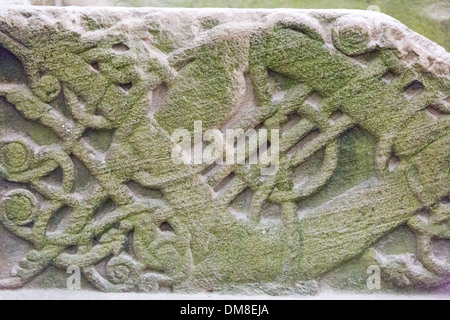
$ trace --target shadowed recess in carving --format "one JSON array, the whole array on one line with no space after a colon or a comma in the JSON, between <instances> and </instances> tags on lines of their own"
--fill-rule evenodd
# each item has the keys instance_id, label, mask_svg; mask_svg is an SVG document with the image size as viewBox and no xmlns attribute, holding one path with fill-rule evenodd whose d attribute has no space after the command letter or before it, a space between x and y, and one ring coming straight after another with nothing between
<instances>
[{"instance_id":1,"label":"shadowed recess in carving","mask_svg":"<svg viewBox=\"0 0 450 320\"><path fill-rule=\"evenodd\" d=\"M416 97L422 93L425 89L425 87L420 81L416 80L414 80L414 81L405 87L404 92L406 98L410 100Z\"/></svg>"},{"instance_id":2,"label":"shadowed recess in carving","mask_svg":"<svg viewBox=\"0 0 450 320\"><path fill-rule=\"evenodd\" d=\"M91 173L80 160L76 157L72 155L70 157L71 160L74 165L75 173L74 192L79 192L83 193L85 192L89 192L90 189L97 184L95 179L93 175Z\"/></svg>"},{"instance_id":3,"label":"shadowed recess in carving","mask_svg":"<svg viewBox=\"0 0 450 320\"><path fill-rule=\"evenodd\" d=\"M125 52L131 49L126 45L123 43L119 43L114 45L113 44L112 48L114 51L121 52Z\"/></svg>"},{"instance_id":4,"label":"shadowed recess in carving","mask_svg":"<svg viewBox=\"0 0 450 320\"><path fill-rule=\"evenodd\" d=\"M446 263L450 263L450 244L448 240L444 239L434 239L432 243L431 250L433 252L434 252L437 259L445 262Z\"/></svg>"},{"instance_id":5,"label":"shadowed recess in carving","mask_svg":"<svg viewBox=\"0 0 450 320\"><path fill-rule=\"evenodd\" d=\"M241 79L241 85L245 85L245 89L241 92L238 103L239 107L231 118L221 129L223 132L227 129L233 128L238 123L243 119L241 118L248 116L248 114L257 109L257 107L254 89L250 73L244 73Z\"/></svg>"},{"instance_id":6,"label":"shadowed recess in carving","mask_svg":"<svg viewBox=\"0 0 450 320\"><path fill-rule=\"evenodd\" d=\"M342 118L343 114L342 112L338 111L334 113L333 113L329 120L330 124L333 125L340 119Z\"/></svg>"},{"instance_id":7,"label":"shadowed recess in carving","mask_svg":"<svg viewBox=\"0 0 450 320\"><path fill-rule=\"evenodd\" d=\"M430 218L431 218L430 214L430 210L427 208L422 208L417 215L418 218L425 223L428 224Z\"/></svg>"},{"instance_id":8,"label":"shadowed recess in carving","mask_svg":"<svg viewBox=\"0 0 450 320\"><path fill-rule=\"evenodd\" d=\"M324 154L323 149L312 156L308 161L307 161L294 169L293 174L294 187L297 188L307 183L311 179L316 176L320 174L320 170L322 169Z\"/></svg>"},{"instance_id":9,"label":"shadowed recess in carving","mask_svg":"<svg viewBox=\"0 0 450 320\"><path fill-rule=\"evenodd\" d=\"M0 46L0 83L27 83L27 77L21 61L14 56L11 52L4 48L5 47Z\"/></svg>"},{"instance_id":10,"label":"shadowed recess in carving","mask_svg":"<svg viewBox=\"0 0 450 320\"><path fill-rule=\"evenodd\" d=\"M67 226L69 222L73 215L73 209L67 206L64 206L55 213L53 215L49 221L48 226L47 228L48 232L54 232L58 231L60 232L64 230Z\"/></svg>"},{"instance_id":11,"label":"shadowed recess in carving","mask_svg":"<svg viewBox=\"0 0 450 320\"><path fill-rule=\"evenodd\" d=\"M101 71L100 70L100 67L98 62L95 62L91 64L92 69L96 71L97 72Z\"/></svg>"},{"instance_id":12,"label":"shadowed recess in carving","mask_svg":"<svg viewBox=\"0 0 450 320\"><path fill-rule=\"evenodd\" d=\"M59 167L47 175L42 178L42 182L43 181L53 186L61 186L63 179L63 173L61 167Z\"/></svg>"},{"instance_id":13,"label":"shadowed recess in carving","mask_svg":"<svg viewBox=\"0 0 450 320\"><path fill-rule=\"evenodd\" d=\"M391 84L394 79L395 79L395 75L392 71L388 71L382 78L382 81L387 84Z\"/></svg>"},{"instance_id":14,"label":"shadowed recess in carving","mask_svg":"<svg viewBox=\"0 0 450 320\"><path fill-rule=\"evenodd\" d=\"M274 101L281 101L285 96L290 88L292 88L294 84L295 84L293 80L286 76L280 73L270 70L268 70L268 87L271 94L273 98L271 99Z\"/></svg>"},{"instance_id":15,"label":"shadowed recess in carving","mask_svg":"<svg viewBox=\"0 0 450 320\"><path fill-rule=\"evenodd\" d=\"M163 83L151 92L152 96L149 106L149 114L154 115L156 111L163 101L166 96L169 89L168 88L167 84Z\"/></svg>"},{"instance_id":16,"label":"shadowed recess in carving","mask_svg":"<svg viewBox=\"0 0 450 320\"><path fill-rule=\"evenodd\" d=\"M91 146L96 150L102 153L104 153L108 151L114 138L114 130L100 130L86 129L82 136L88 143Z\"/></svg>"},{"instance_id":17,"label":"shadowed recess in carving","mask_svg":"<svg viewBox=\"0 0 450 320\"><path fill-rule=\"evenodd\" d=\"M94 215L94 221L98 222L102 220L102 219L106 217L111 213L117 209L117 206L112 199L109 198L101 204L99 208L97 209L95 214Z\"/></svg>"},{"instance_id":18,"label":"shadowed recess in carving","mask_svg":"<svg viewBox=\"0 0 450 320\"><path fill-rule=\"evenodd\" d=\"M252 199L253 193L251 189L247 188L243 191L231 202L230 207L232 213L236 218L241 219L247 219L248 217Z\"/></svg>"},{"instance_id":19,"label":"shadowed recess in carving","mask_svg":"<svg viewBox=\"0 0 450 320\"><path fill-rule=\"evenodd\" d=\"M391 172L395 171L400 164L401 160L397 156L393 154L390 159L389 161L388 168L390 172Z\"/></svg>"},{"instance_id":20,"label":"shadowed recess in carving","mask_svg":"<svg viewBox=\"0 0 450 320\"><path fill-rule=\"evenodd\" d=\"M6 101L3 97L0 97L0 129L1 137L4 137L13 134L27 135L32 141L41 146L46 145L59 144L59 139L51 129L38 122L33 122L24 118L22 114L12 105Z\"/></svg>"},{"instance_id":21,"label":"shadowed recess in carving","mask_svg":"<svg viewBox=\"0 0 450 320\"><path fill-rule=\"evenodd\" d=\"M170 223L166 221L162 223L159 227L159 229L163 232L169 232L174 233L174 229L173 228L170 224Z\"/></svg>"},{"instance_id":22,"label":"shadowed recess in carving","mask_svg":"<svg viewBox=\"0 0 450 320\"><path fill-rule=\"evenodd\" d=\"M319 105L323 99L321 95L319 93L315 92L312 92L307 98L305 102L307 104L311 106L316 109L318 109Z\"/></svg>"},{"instance_id":23,"label":"shadowed recess in carving","mask_svg":"<svg viewBox=\"0 0 450 320\"><path fill-rule=\"evenodd\" d=\"M302 149L306 145L320 136L320 131L318 130L313 130L313 131L309 133L306 137L302 138L297 144L288 151L288 155L292 155L296 153L298 151Z\"/></svg>"},{"instance_id":24,"label":"shadowed recess in carving","mask_svg":"<svg viewBox=\"0 0 450 320\"><path fill-rule=\"evenodd\" d=\"M412 51L413 52L408 52L408 54L404 57L404 61L409 64L412 65L416 63L419 58L419 56L416 52Z\"/></svg>"},{"instance_id":25,"label":"shadowed recess in carving","mask_svg":"<svg viewBox=\"0 0 450 320\"><path fill-rule=\"evenodd\" d=\"M218 193L222 191L234 180L236 176L234 172L232 172L225 178L215 187L214 186L214 190L217 194Z\"/></svg>"},{"instance_id":26,"label":"shadowed recess in carving","mask_svg":"<svg viewBox=\"0 0 450 320\"><path fill-rule=\"evenodd\" d=\"M360 66L364 68L366 68L377 59L378 55L378 53L376 52L369 52L369 53L353 56L352 57L353 62Z\"/></svg>"},{"instance_id":27,"label":"shadowed recess in carving","mask_svg":"<svg viewBox=\"0 0 450 320\"><path fill-rule=\"evenodd\" d=\"M299 123L302 118L301 117L301 116L296 113L293 113L288 116L288 121L283 125L282 130L283 134L287 133L289 131Z\"/></svg>"},{"instance_id":28,"label":"shadowed recess in carving","mask_svg":"<svg viewBox=\"0 0 450 320\"><path fill-rule=\"evenodd\" d=\"M76 246L68 246L64 251L64 253L73 255L77 254L78 251L78 247Z\"/></svg>"},{"instance_id":29,"label":"shadowed recess in carving","mask_svg":"<svg viewBox=\"0 0 450 320\"><path fill-rule=\"evenodd\" d=\"M119 85L122 90L127 93L132 89L133 85L132 83L128 83L124 84L121 84Z\"/></svg>"},{"instance_id":30,"label":"shadowed recess in carving","mask_svg":"<svg viewBox=\"0 0 450 320\"><path fill-rule=\"evenodd\" d=\"M218 165L215 163L213 163L213 164L204 169L200 174L205 177L206 177L213 172L215 168L217 168Z\"/></svg>"},{"instance_id":31,"label":"shadowed recess in carving","mask_svg":"<svg viewBox=\"0 0 450 320\"><path fill-rule=\"evenodd\" d=\"M282 214L280 205L272 203L265 201L262 207L261 214L261 223L264 225L276 225L282 222Z\"/></svg>"},{"instance_id":32,"label":"shadowed recess in carving","mask_svg":"<svg viewBox=\"0 0 450 320\"><path fill-rule=\"evenodd\" d=\"M433 119L438 120L443 114L438 110L434 107L432 106L430 106L426 108L427 112Z\"/></svg>"}]
</instances>

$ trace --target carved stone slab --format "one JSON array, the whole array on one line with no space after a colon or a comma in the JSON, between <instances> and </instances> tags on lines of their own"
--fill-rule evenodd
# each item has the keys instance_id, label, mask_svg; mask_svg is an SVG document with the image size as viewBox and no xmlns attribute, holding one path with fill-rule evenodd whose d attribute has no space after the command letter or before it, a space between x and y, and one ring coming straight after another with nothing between
<instances>
[{"instance_id":1,"label":"carved stone slab","mask_svg":"<svg viewBox=\"0 0 450 320\"><path fill-rule=\"evenodd\" d=\"M427 291L447 286L450 280L450 53L389 17L375 12L282 10L46 8L2 6L0 13L0 288L60 288L78 281L75 277L80 270L82 288L113 292L230 292L260 294L315 294L328 287L358 291L416 289ZM273 130L268 142L278 140L279 158L274 175L262 175L259 164L175 163L172 158L174 147L173 133L182 128L192 133L200 120L203 132L209 129ZM248 161L252 149L243 153Z\"/></svg>"}]
</instances>

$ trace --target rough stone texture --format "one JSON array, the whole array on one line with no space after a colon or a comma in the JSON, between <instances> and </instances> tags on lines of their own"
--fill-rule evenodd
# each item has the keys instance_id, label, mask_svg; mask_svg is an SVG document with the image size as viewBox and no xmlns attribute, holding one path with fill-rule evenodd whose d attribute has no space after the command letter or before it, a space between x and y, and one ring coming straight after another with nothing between
<instances>
[{"instance_id":1,"label":"rough stone texture","mask_svg":"<svg viewBox=\"0 0 450 320\"><path fill-rule=\"evenodd\" d=\"M450 53L384 14L358 11L134 9L54 8L12 7L0 8L0 268L0 288L65 288L68 266L79 266L83 272L83 287L112 292L134 291L217 292L280 295L312 295L326 288L366 291L367 267L381 266L383 290L444 290L450 281L450 145ZM174 164L171 159L173 144L169 135L177 128L191 129L195 120L202 120L205 128L264 128L281 130L280 168L275 176L260 177L258 166L191 166Z\"/></svg>"}]
</instances>

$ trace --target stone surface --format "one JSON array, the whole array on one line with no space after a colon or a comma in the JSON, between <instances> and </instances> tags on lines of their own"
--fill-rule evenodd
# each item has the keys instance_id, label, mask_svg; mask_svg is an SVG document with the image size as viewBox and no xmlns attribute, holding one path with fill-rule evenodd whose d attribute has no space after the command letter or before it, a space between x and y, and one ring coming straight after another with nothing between
<instances>
[{"instance_id":1,"label":"stone surface","mask_svg":"<svg viewBox=\"0 0 450 320\"><path fill-rule=\"evenodd\" d=\"M0 262L0 288L65 288L71 267L81 268L83 289L113 292L213 292L273 295L313 295L327 288L369 292L368 279L374 269L381 268L381 289L385 292L447 292L450 281L450 146L450 53L386 15L374 12L350 11L183 9L44 8L12 6L0 8ZM196 120L203 121L203 129L258 128L280 129L280 164L275 176L261 176L258 165L189 165L173 163L171 134L178 128L192 129Z\"/></svg>"}]
</instances>

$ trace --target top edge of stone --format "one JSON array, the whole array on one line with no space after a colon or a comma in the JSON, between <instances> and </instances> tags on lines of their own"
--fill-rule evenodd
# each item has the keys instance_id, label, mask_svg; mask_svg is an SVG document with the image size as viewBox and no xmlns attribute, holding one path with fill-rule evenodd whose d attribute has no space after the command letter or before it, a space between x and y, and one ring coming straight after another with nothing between
<instances>
[{"instance_id":1,"label":"top edge of stone","mask_svg":"<svg viewBox=\"0 0 450 320\"><path fill-rule=\"evenodd\" d=\"M41 5L23 4L6 3L0 8L0 12L5 9L15 8L13 9L22 8L40 10L71 11L101 10L116 11L150 11L148 10L157 11L180 11L203 12L207 11L212 12L234 11L243 12L293 12L291 11L300 12L322 12L320 13L333 12L341 13L345 12L364 13L368 15L381 15L391 17L383 13L371 10L351 9L344 9L340 8L332 9L314 9L292 8L236 8L214 7L203 7L199 8L183 7L138 7L116 6L80 6L76 5L64 6L53 6Z\"/></svg>"},{"instance_id":2,"label":"top edge of stone","mask_svg":"<svg viewBox=\"0 0 450 320\"><path fill-rule=\"evenodd\" d=\"M10 12L33 12L57 16L87 14L108 15L113 15L123 20L130 20L142 18L148 15L173 15L194 21L207 16L222 17L224 23L252 23L259 22L272 14L284 14L295 18L295 15L304 15L327 21L332 21L345 16L365 18L370 22L372 29L379 30L373 45L382 48L390 47L397 49L403 56L413 52L419 56L421 65L427 70L450 80L450 54L445 48L412 30L396 19L384 13L368 10L346 9L303 9L275 8L269 9L259 8L209 8L155 7L149 7L75 6L60 7L54 6L39 6L28 4L20 4L6 3L0 10L0 20L6 21L12 19ZM380 33L384 29L390 29L393 39L388 39Z\"/></svg>"},{"instance_id":3,"label":"top edge of stone","mask_svg":"<svg viewBox=\"0 0 450 320\"><path fill-rule=\"evenodd\" d=\"M74 13L95 12L102 11L103 14L128 12L145 13L156 12L167 13L184 13L188 12L192 14L214 14L235 13L246 14L250 13L266 15L276 13L293 14L297 13L310 14L319 14L328 17L337 17L348 14L356 14L361 16L384 19L391 22L403 25L400 21L384 13L369 10L351 9L312 9L290 8L228 8L208 7L198 8L176 7L140 7L110 6L78 6L74 5L68 6L40 6L28 4L21 4L7 3L0 8L0 12L13 9L17 10L22 9L44 12Z\"/></svg>"}]
</instances>

